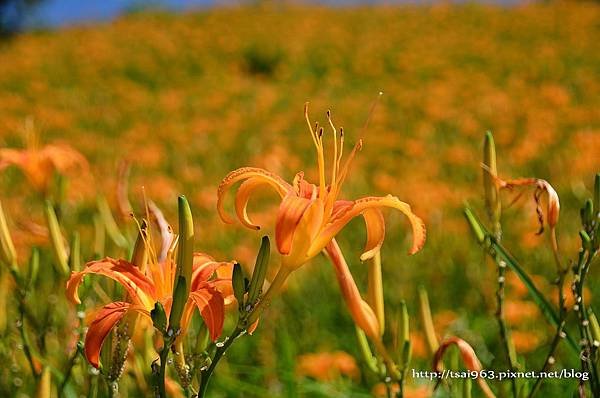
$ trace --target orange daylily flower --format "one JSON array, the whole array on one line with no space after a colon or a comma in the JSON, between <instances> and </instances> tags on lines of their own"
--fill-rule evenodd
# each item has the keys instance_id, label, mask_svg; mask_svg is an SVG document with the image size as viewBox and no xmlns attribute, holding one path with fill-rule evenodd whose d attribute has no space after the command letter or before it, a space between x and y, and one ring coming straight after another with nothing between
<instances>
[{"instance_id":1,"label":"orange daylily flower","mask_svg":"<svg viewBox=\"0 0 600 398\"><path fill-rule=\"evenodd\" d=\"M144 269L123 259L106 258L102 260L89 262L81 272L73 272L67 283L67 297L73 302L79 305L80 301L77 290L85 275L96 274L108 277L121 284L127 292L127 301L120 301L109 303L96 312L94 319L90 324L85 339L85 356L94 367L99 367L99 355L104 340L115 325L128 313L133 312L141 314L150 319L150 312L154 307L156 302L160 302L169 316L173 297L173 284L176 271L176 264L173 260L175 241L167 257L161 261L155 260L148 263ZM213 342L222 333L225 305L233 300L231 293L231 279L220 277L212 278L222 268L234 266L232 262L218 262L206 254L196 253L193 259L193 269L190 294L181 319L182 336L185 332L193 315L194 308L198 309L209 331ZM151 257L155 254L149 250Z\"/></svg>"},{"instance_id":2,"label":"orange daylily flower","mask_svg":"<svg viewBox=\"0 0 600 398\"><path fill-rule=\"evenodd\" d=\"M334 126L328 113L329 123L333 131L334 141L332 162L331 181L326 185L323 137L323 128L313 128L305 105L305 116L317 153L319 176L319 184L315 185L304 180L303 173L297 173L291 185L275 174L260 168L247 167L238 169L228 174L219 185L217 206L220 217L227 223L235 222L224 212L224 199L231 186L241 181L235 197L235 211L241 223L250 229L260 229L250 219L247 213L247 205L250 197L256 189L268 186L274 189L282 199L278 211L275 230L275 238L278 251L282 254L281 267L276 281L281 284L290 272L298 268L323 250L349 221L362 214L367 230L367 241L361 260L371 259L380 249L385 235L385 224L381 209L387 207L399 210L408 217L412 227L413 239L410 254L416 253L423 246L425 239L425 227L421 219L414 214L408 204L391 195L380 197L365 197L354 201L339 199L342 185L348 174L353 159L356 153L362 146L362 139L357 143L343 165L342 162L344 135L342 129L338 132Z\"/></svg>"},{"instance_id":3,"label":"orange daylily flower","mask_svg":"<svg viewBox=\"0 0 600 398\"><path fill-rule=\"evenodd\" d=\"M77 169L87 171L88 167L87 161L82 154L67 144L49 144L41 147L32 126L28 123L26 132L27 134L27 144L25 149L18 149L4 148L0 149L0 171L12 165L20 168L23 173L32 186L37 190L41 192L46 192L52 176L56 172L64 174Z\"/></svg>"}]
</instances>

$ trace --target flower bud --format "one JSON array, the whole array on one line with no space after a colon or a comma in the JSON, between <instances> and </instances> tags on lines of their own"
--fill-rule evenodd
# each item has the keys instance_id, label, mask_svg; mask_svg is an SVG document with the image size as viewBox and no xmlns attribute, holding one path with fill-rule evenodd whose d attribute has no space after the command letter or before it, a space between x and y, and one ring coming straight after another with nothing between
<instances>
[{"instance_id":1,"label":"flower bud","mask_svg":"<svg viewBox=\"0 0 600 398\"><path fill-rule=\"evenodd\" d=\"M179 226L178 248L177 263L177 268L173 291L176 292L177 285L179 284L179 277L183 277L185 284L185 290L181 293L183 296L184 304L188 299L192 277L193 259L194 233L193 220L191 210L188 201L184 196L180 196L178 200Z\"/></svg>"},{"instance_id":2,"label":"flower bud","mask_svg":"<svg viewBox=\"0 0 600 398\"><path fill-rule=\"evenodd\" d=\"M166 314L163 306L160 302L156 302L153 310L150 311L151 318L153 322L153 326L158 330L164 333L167 327L167 323Z\"/></svg>"},{"instance_id":3,"label":"flower bud","mask_svg":"<svg viewBox=\"0 0 600 398\"><path fill-rule=\"evenodd\" d=\"M132 252L131 259L131 263L137 266L140 270L144 271L146 267L148 255L146 246L147 232L147 228L148 228L146 220L142 220L137 238Z\"/></svg>"},{"instance_id":4,"label":"flower bud","mask_svg":"<svg viewBox=\"0 0 600 398\"><path fill-rule=\"evenodd\" d=\"M46 201L45 211L51 243L52 245L55 258L54 264L57 272L64 276L69 275L68 257L63 238L53 205L50 201Z\"/></svg>"},{"instance_id":5,"label":"flower bud","mask_svg":"<svg viewBox=\"0 0 600 398\"><path fill-rule=\"evenodd\" d=\"M42 371L36 390L35 398L51 398L52 386L50 366L45 366Z\"/></svg>"},{"instance_id":6,"label":"flower bud","mask_svg":"<svg viewBox=\"0 0 600 398\"><path fill-rule=\"evenodd\" d=\"M484 166L483 175L485 201L486 207L490 220L494 225L494 230L498 229L500 220L501 210L501 202L499 196L499 189L495 181L497 175L496 154L495 145L492 133L489 130L485 135L484 139L483 156L483 162Z\"/></svg>"},{"instance_id":7,"label":"flower bud","mask_svg":"<svg viewBox=\"0 0 600 398\"><path fill-rule=\"evenodd\" d=\"M17 262L17 257L16 252L7 224L4 212L0 201L0 259L4 262L10 267L15 267Z\"/></svg>"},{"instance_id":8,"label":"flower bud","mask_svg":"<svg viewBox=\"0 0 600 398\"><path fill-rule=\"evenodd\" d=\"M238 303L239 310L242 310L244 306L245 285L244 277L242 269L239 263L235 262L233 266L232 277L232 284L234 295Z\"/></svg>"},{"instance_id":9,"label":"flower bud","mask_svg":"<svg viewBox=\"0 0 600 398\"><path fill-rule=\"evenodd\" d=\"M586 228L591 225L592 221L594 220L593 209L593 203L591 199L587 199L584 203L584 206L580 209L580 213L582 224Z\"/></svg>"},{"instance_id":10,"label":"flower bud","mask_svg":"<svg viewBox=\"0 0 600 398\"><path fill-rule=\"evenodd\" d=\"M268 267L270 256L270 242L267 236L264 236L261 241L261 245L257 256L250 284L248 288L248 296L247 303L254 306L260 295L261 294Z\"/></svg>"},{"instance_id":11,"label":"flower bud","mask_svg":"<svg viewBox=\"0 0 600 398\"><path fill-rule=\"evenodd\" d=\"M107 234L116 245L121 248L128 248L128 242L124 235L121 232L118 227L108 204L104 196L99 196L97 199L97 206L103 223Z\"/></svg>"},{"instance_id":12,"label":"flower bud","mask_svg":"<svg viewBox=\"0 0 600 398\"><path fill-rule=\"evenodd\" d=\"M184 308L188 298L186 284L186 279L183 275L176 278L177 283L173 295L173 301L169 319L169 329L175 332L179 331L181 318Z\"/></svg>"},{"instance_id":13,"label":"flower bud","mask_svg":"<svg viewBox=\"0 0 600 398\"><path fill-rule=\"evenodd\" d=\"M69 256L69 267L71 271L76 272L81 271L81 265L80 242L80 235L76 230L72 235L70 247L71 248Z\"/></svg>"},{"instance_id":14,"label":"flower bud","mask_svg":"<svg viewBox=\"0 0 600 398\"><path fill-rule=\"evenodd\" d=\"M419 286L418 291L420 306L421 316L421 320L426 337L427 343L431 353L435 353L438 349L439 345L437 337L435 331L431 314L431 311L427 292L423 286Z\"/></svg>"}]
</instances>

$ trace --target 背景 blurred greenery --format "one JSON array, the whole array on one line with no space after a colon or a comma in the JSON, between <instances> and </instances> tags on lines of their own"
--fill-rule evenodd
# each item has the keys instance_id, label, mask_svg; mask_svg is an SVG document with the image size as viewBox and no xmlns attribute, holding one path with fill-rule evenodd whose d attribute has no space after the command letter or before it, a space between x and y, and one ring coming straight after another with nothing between
<instances>
[{"instance_id":1,"label":"\u80cc\u666f blurred greenery","mask_svg":"<svg viewBox=\"0 0 600 398\"><path fill-rule=\"evenodd\" d=\"M410 203L427 224L429 239L420 254L407 257L409 230L404 218L390 212L383 252L385 294L390 317L402 298L407 301L413 322L414 367L428 370L430 361L419 324L416 286L427 287L438 334L454 333L469 339L486 367L494 367L501 349L494 318L495 270L485 266L482 253L470 235L461 213L464 201L481 208L481 140L486 129L495 132L500 176L545 178L559 191L562 207L559 236L564 255L574 258L578 249L577 224L579 203L587 196L600 165L600 6L585 1L506 7L476 4L331 8L311 6L223 7L181 15L162 13L136 13L105 24L27 33L0 44L0 144L4 147L22 147L25 120L32 119L43 143L63 141L85 154L92 176L71 178L63 220L81 231L83 242L92 240L91 210L99 191L114 205L118 164L123 158L132 162L131 199L140 211L142 190L175 221L177 194L184 193L191 201L199 237L196 249L223 259L235 258L246 266L252 264L261 233L222 223L215 211L216 187L229 170L248 165L267 168L291 180L300 169L315 181L316 159L302 113L303 102L310 101L312 118L324 122L326 109L331 109L336 123L343 125L350 145L362 137L365 142L343 191L347 198L391 193ZM343 350L359 358L352 321L342 302L330 265L318 258L294 275L284 295L274 302L253 338L246 338L231 350L214 380L214 396L361 396L370 393L369 374L326 381L304 377L295 364L301 354ZM551 293L554 268L544 235L538 236L532 201L524 199L504 212L504 241L538 281L541 290ZM509 277L507 316L519 355L526 368L538 368L551 330L514 277ZM25 258L31 245L48 246L42 233L36 235L31 223L43 224L43 206L18 171L10 168L3 171L1 200L10 219L19 253ZM14 311L7 311L8 324L0 339L0 358L13 366L0 369L0 391L32 393L22 353L18 353ZM64 302L62 289L41 280L36 297L41 316L58 317L58 324L74 319L75 309ZM361 221L353 221L339 239L360 284L365 288L364 269L358 259L366 235ZM267 196L250 206L256 221L273 225L275 198ZM67 345L62 330L48 330L48 350ZM379 90L384 93L367 129L361 129ZM562 382L549 380L543 388L563 397ZM417 395L423 379L409 383ZM43 309L47 303L57 304L60 312ZM592 271L592 296L599 284ZM84 260L94 255L84 247ZM568 361L562 367L578 366Z\"/></svg>"}]
</instances>

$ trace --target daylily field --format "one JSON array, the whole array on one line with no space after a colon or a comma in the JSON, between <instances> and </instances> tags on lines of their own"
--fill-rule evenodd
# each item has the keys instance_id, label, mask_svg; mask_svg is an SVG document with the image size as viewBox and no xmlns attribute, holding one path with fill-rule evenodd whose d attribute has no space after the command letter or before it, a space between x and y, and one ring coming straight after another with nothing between
<instances>
[{"instance_id":1,"label":"daylily field","mask_svg":"<svg viewBox=\"0 0 600 398\"><path fill-rule=\"evenodd\" d=\"M600 12L598 3L569 1L517 6L461 5L342 7L264 5L214 8L191 13L137 12L101 24L29 32L0 40L0 396L5 397L430 397L600 397L600 327L593 310L600 311L598 247L600 243ZM451 378L438 383L413 373L433 369L459 372L569 370L587 373L586 378Z\"/></svg>"}]
</instances>

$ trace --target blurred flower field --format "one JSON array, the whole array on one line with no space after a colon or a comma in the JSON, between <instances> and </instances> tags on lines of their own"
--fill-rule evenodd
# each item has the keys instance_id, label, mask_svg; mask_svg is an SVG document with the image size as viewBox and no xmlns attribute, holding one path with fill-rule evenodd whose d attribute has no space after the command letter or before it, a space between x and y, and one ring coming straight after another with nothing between
<instances>
[{"instance_id":1,"label":"blurred flower field","mask_svg":"<svg viewBox=\"0 0 600 398\"><path fill-rule=\"evenodd\" d=\"M344 187L344 198L392 194L407 202L427 226L427 242L418 254L407 256L412 241L408 222L400 215L386 211L386 240L382 248L385 300L391 320L404 300L411 320L412 368L426 370L432 363L419 305L419 285L427 291L437 338L455 334L471 343L485 369L506 367L495 317L497 269L486 260L463 215L465 202L484 215L481 157L484 132L493 131L498 155L498 175L542 178L552 184L562 201L557 233L564 258L576 261L580 243L579 207L593 192L594 177L600 168L600 5L589 2L558 2L549 4L515 6L457 5L352 7L288 6L225 7L179 15L157 12L134 13L105 24L26 33L0 43L0 199L21 265L26 266L33 246L39 248L41 269L28 298L34 318L45 326L43 333L29 336L40 366L64 370L77 346L80 320L110 301L106 296L113 286L91 289L80 308L65 300L66 276L53 272L54 254L43 201L51 199L67 241L76 230L80 237L82 262L97 259L100 252L119 258L131 254L108 235L104 243L97 240L97 207L113 212L119 231L132 242L139 231L121 202L126 187L135 215L144 217L144 198L153 201L176 226L178 195L187 195L193 213L196 236L195 249L223 260L236 259L247 272L254 263L261 235L275 235L273 226L257 232L223 222L216 213L218 184L230 171L243 166L263 167L291 182L296 172L304 170L309 181L318 181L317 161L303 115L304 102L310 101L311 118L326 126L328 109L337 124L342 124L348 148L363 139ZM240 339L228 352L211 382L211 397L364 397L387 392L363 364L352 319L340 294L333 269L324 256L318 256L297 271L268 309L253 336ZM503 209L503 242L531 276L538 289L557 306L554 259L545 234L539 235L534 201L524 199ZM32 375L22 341L17 289L7 267L1 268L0 281L0 396L35 396L38 382ZM519 362L526 370L540 368L554 332L518 277L507 271L504 309ZM361 290L367 290L367 267L359 261L366 237L362 220L353 220L337 238ZM80 356L63 391L67 397L106 395L100 376ZM122 396L151 396L150 366L127 366L120 387ZM249 203L253 221L266 226L275 224L277 195L260 195ZM404 390L405 397L432 396L433 382L409 377ZM600 274L591 267L585 294L592 307L600 307ZM541 387L544 396L571 396L573 386L561 380L546 380ZM559 368L578 368L566 345L558 349ZM37 168L31 166L34 149L47 148ZM53 374L53 397L64 375ZM382 94L367 127L362 129L381 90ZM575 300L567 286L566 305L572 307ZM172 380L172 395L183 394ZM122 175L129 166L128 188Z\"/></svg>"}]
</instances>

